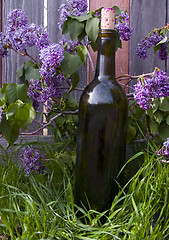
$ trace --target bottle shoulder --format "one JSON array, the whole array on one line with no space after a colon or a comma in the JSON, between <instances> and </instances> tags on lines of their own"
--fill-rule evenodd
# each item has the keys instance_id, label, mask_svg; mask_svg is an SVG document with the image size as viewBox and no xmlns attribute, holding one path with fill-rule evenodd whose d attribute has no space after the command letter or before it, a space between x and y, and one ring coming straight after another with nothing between
<instances>
[{"instance_id":1,"label":"bottle shoulder","mask_svg":"<svg viewBox=\"0 0 169 240\"><path fill-rule=\"evenodd\" d=\"M84 90L81 97L81 101L84 101L89 104L101 104L114 103L127 102L127 98L124 91L120 85L114 80L113 81L107 80L98 81L97 79L94 80L88 84Z\"/></svg>"}]
</instances>

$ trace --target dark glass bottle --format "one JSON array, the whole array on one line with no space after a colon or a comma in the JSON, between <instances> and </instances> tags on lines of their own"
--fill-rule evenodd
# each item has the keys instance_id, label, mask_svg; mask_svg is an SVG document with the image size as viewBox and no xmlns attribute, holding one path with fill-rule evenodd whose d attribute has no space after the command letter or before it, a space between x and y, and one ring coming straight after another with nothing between
<instances>
[{"instance_id":1,"label":"dark glass bottle","mask_svg":"<svg viewBox=\"0 0 169 240\"><path fill-rule=\"evenodd\" d=\"M115 46L116 30L100 30L98 40L98 55L97 60L96 73L93 81L87 86L83 92L80 100L79 113L78 141L77 144L77 159L75 175L75 190L74 194L75 202L78 206L94 209L101 212L110 208L114 197L118 192L118 186L117 181L122 185L123 175L121 175L117 180L116 178L121 168L125 162L125 143L128 112L128 105L126 96L122 88L117 82L115 78Z\"/></svg>"}]
</instances>

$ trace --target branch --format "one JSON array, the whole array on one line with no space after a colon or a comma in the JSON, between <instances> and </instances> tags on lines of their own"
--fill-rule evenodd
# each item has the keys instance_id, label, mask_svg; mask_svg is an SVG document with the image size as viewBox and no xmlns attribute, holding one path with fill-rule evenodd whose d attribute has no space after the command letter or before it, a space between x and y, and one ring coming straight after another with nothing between
<instances>
[{"instance_id":1,"label":"branch","mask_svg":"<svg viewBox=\"0 0 169 240\"><path fill-rule=\"evenodd\" d=\"M57 118L64 114L77 114L78 112L78 110L74 110L76 111L64 111L58 114L49 120L49 122L43 125L38 129L32 132L26 133L20 133L20 135L34 135L40 131L47 127Z\"/></svg>"},{"instance_id":2,"label":"branch","mask_svg":"<svg viewBox=\"0 0 169 240\"><path fill-rule=\"evenodd\" d=\"M139 75L135 75L137 76L127 74L121 75L116 78L116 80L120 81L128 79L137 79L141 77L145 77L150 76L154 73L152 72L150 73L143 74Z\"/></svg>"},{"instance_id":3,"label":"branch","mask_svg":"<svg viewBox=\"0 0 169 240\"><path fill-rule=\"evenodd\" d=\"M17 53L22 56L27 56L33 60L35 62L39 69L40 69L40 66L36 59L32 57L32 56L27 53L26 49L25 48L24 53L22 53L18 51L14 48L12 46L8 46L9 48Z\"/></svg>"},{"instance_id":4,"label":"branch","mask_svg":"<svg viewBox=\"0 0 169 240\"><path fill-rule=\"evenodd\" d=\"M95 69L94 64L89 51L87 47L86 50L87 48L87 52L91 65L92 69L93 77L95 76Z\"/></svg>"}]
</instances>

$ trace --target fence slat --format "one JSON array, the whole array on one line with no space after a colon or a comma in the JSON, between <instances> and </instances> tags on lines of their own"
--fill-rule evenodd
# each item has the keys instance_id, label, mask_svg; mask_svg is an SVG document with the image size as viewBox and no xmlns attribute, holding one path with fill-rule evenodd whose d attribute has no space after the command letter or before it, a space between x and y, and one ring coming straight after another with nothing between
<instances>
[{"instance_id":1,"label":"fence slat","mask_svg":"<svg viewBox=\"0 0 169 240\"><path fill-rule=\"evenodd\" d=\"M63 37L61 31L58 26L59 18L59 14L58 10L61 5L62 4L66 1L63 0L51 0L47 2L47 12L48 12L47 16L48 16L47 20L48 26L47 28L50 35L50 37L51 41L56 43Z\"/></svg>"},{"instance_id":2,"label":"fence slat","mask_svg":"<svg viewBox=\"0 0 169 240\"><path fill-rule=\"evenodd\" d=\"M157 66L163 70L167 70L166 69L165 61L159 60L158 55L159 54L154 55L153 49L149 50L147 59L143 60L139 58L136 54L136 49L137 45L149 32L155 28L159 28L165 25L166 19L166 0L162 1L156 0L149 1L151 0L130 0L130 20L131 26L135 28L134 29L132 37L130 41L130 74L134 75L135 74L136 75L144 73L152 72L155 67Z\"/></svg>"},{"instance_id":3,"label":"fence slat","mask_svg":"<svg viewBox=\"0 0 169 240\"><path fill-rule=\"evenodd\" d=\"M69 39L69 36L65 35L62 35L62 33L58 26L59 19L59 15L58 10L62 3L63 5L65 2L64 0L60 0L54 1L56 0L51 0L47 2L48 15L47 23L48 27L47 28L50 35L50 38L52 42L58 43L60 39L64 38ZM80 88L84 88L85 85L86 87L87 81L87 66L82 66L79 71L80 81L80 82L78 86ZM79 100L81 93L81 91L77 91L75 90L72 94L73 97L77 100Z\"/></svg>"},{"instance_id":4,"label":"fence slat","mask_svg":"<svg viewBox=\"0 0 169 240\"><path fill-rule=\"evenodd\" d=\"M27 13L28 17L29 23L35 23L39 25L43 25L44 18L43 15L44 11L43 6L43 1L39 0L30 1L24 0L4 0L3 5L3 15L4 25L6 24L7 16L8 12L12 10L13 9L21 9L25 11ZM16 69L24 62L25 62L29 60L29 58L21 56L20 56L16 53L12 51L11 50L10 57L6 58L3 59L3 82L9 83L11 82L18 83L18 80L16 74ZM29 50L30 55L38 56L38 50L34 48L30 49Z\"/></svg>"}]
</instances>

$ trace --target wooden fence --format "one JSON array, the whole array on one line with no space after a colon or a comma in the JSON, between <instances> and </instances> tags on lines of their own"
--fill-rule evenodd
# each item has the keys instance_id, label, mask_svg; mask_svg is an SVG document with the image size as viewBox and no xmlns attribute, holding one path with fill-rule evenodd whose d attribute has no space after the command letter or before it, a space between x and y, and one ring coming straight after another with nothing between
<instances>
[{"instance_id":1,"label":"wooden fence","mask_svg":"<svg viewBox=\"0 0 169 240\"><path fill-rule=\"evenodd\" d=\"M3 8L2 12L3 16L3 26L5 26L8 12L13 9L21 9L25 11L27 13L28 17L30 23L36 23L36 24L44 26L44 1L42 0L1 0L3 4ZM49 34L50 38L52 42L59 42L60 39L64 37L58 27L59 17L58 9L63 2L64 4L64 0L48 0L47 3L47 30ZM8 83L12 82L17 83L18 83L18 79L16 73L16 69L24 62L30 60L26 57L20 56L13 51L11 51L9 57L2 60L2 81ZM82 67L80 70L81 82L80 84L84 87L86 84L86 78L87 74L86 71L86 67ZM33 47L28 50L29 54L35 57L39 54L37 49L35 48L37 47ZM75 96L78 100L80 93L78 92L74 92L74 98Z\"/></svg>"},{"instance_id":2,"label":"wooden fence","mask_svg":"<svg viewBox=\"0 0 169 240\"><path fill-rule=\"evenodd\" d=\"M127 9L130 14L130 24L134 29L132 37L129 44L124 43L124 49L119 50L117 58L119 70L118 69L119 74L128 73L135 75L151 72L157 66L164 70L169 72L169 62L159 60L158 56L153 53L153 49L149 51L148 58L144 60L140 59L135 53L137 45L152 29L164 26L169 20L169 0L123 0L119 1L111 0L106 0L103 4L103 0L90 0L89 3L90 10L94 10L101 6L108 7L119 4L120 9ZM39 25L44 25L44 4L44 0L0 0L0 11L1 29L3 28L6 22L7 13L14 8L25 10L28 16L29 22L33 22ZM16 69L24 62L28 60L26 57L23 57L11 51L11 56L3 59L0 63L0 68L2 72L0 72L0 81L8 83L12 82L19 83L16 75ZM58 42L63 37L58 27L59 16L58 9L61 4L65 2L64 0L47 0L47 31L48 31L52 42ZM87 66L80 69L80 87L84 87L87 83L88 70ZM28 53L38 56L38 52L35 48L31 48ZM74 96L77 100L81 93L77 91Z\"/></svg>"},{"instance_id":3,"label":"wooden fence","mask_svg":"<svg viewBox=\"0 0 169 240\"><path fill-rule=\"evenodd\" d=\"M156 53L156 56L154 55L153 50L150 50L147 59L143 60L138 57L135 52L137 45L152 29L161 27L165 25L169 20L169 0L129 0L124 0L119 3L120 7L126 6L129 2L130 22L131 26L134 27L133 35L130 41L129 52L129 58L125 55L127 50L120 52L120 59L126 59L124 66L121 66L122 72L127 71L125 66L129 65L129 73L133 75L136 74L136 75L152 71L155 66L159 66L161 68L166 71L169 70L169 63L166 61L160 61ZM28 16L30 22L33 22L40 25L44 25L44 0L1 0L3 8L0 13L2 13L3 19L3 26L5 25L7 13L12 9L18 8L25 10ZM58 27L58 23L59 19L58 9L63 2L64 4L64 0L47 0L47 28L52 42L57 42L63 37ZM11 51L11 56L2 60L2 81L7 83L12 82L18 82L16 74L16 70L23 62L29 60L24 57L22 57ZM83 68L81 71L81 82L82 86L86 85L87 81L87 69ZM103 4L102 1L97 0L90 0L90 5L93 11L95 5L97 7ZM38 51L33 48L32 50L29 50L30 54L38 55ZM106 7L106 4L113 4L112 1L106 0L103 7ZM115 3L117 5L119 4Z\"/></svg>"}]
</instances>

